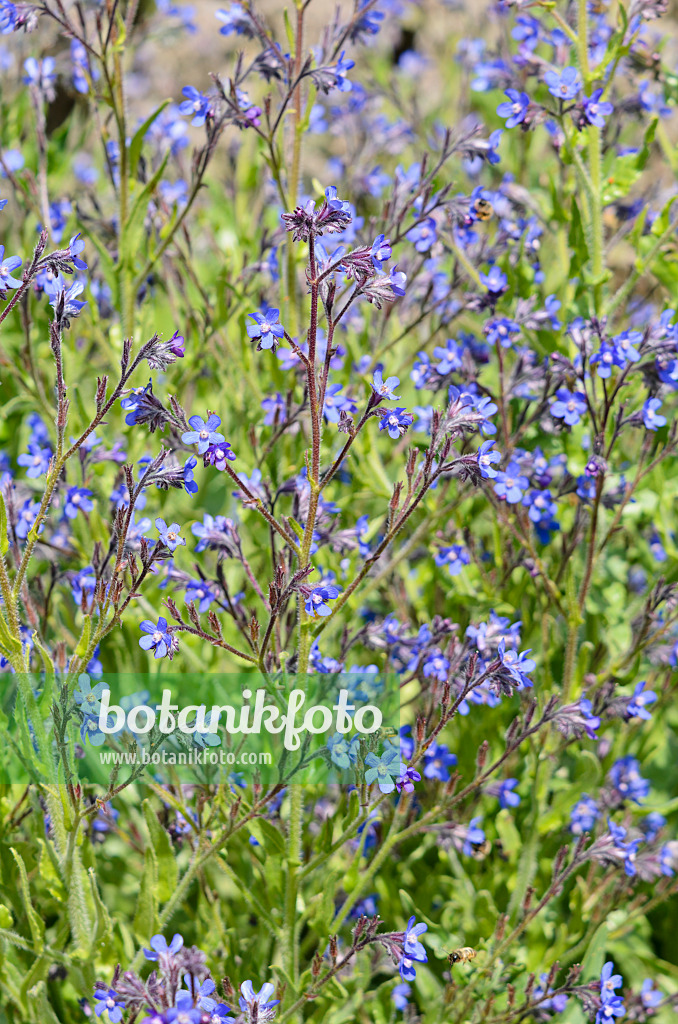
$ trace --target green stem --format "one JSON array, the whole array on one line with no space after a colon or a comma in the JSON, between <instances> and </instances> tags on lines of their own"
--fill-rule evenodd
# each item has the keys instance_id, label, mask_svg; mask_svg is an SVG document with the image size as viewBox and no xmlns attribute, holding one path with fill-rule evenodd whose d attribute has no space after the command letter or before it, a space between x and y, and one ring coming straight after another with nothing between
<instances>
[{"instance_id":1,"label":"green stem","mask_svg":"<svg viewBox=\"0 0 678 1024\"><path fill-rule=\"evenodd\" d=\"M290 787L290 812L288 825L283 935L282 950L283 966L293 987L289 994L290 1001L294 1001L298 994L299 970L299 955L297 939L297 900L299 875L302 859L302 821L304 789L302 785L293 783Z\"/></svg>"},{"instance_id":2,"label":"green stem","mask_svg":"<svg viewBox=\"0 0 678 1024\"><path fill-rule=\"evenodd\" d=\"M295 89L292 128L293 137L291 169L287 193L289 202L294 209L298 198L301 164L302 136L301 124L302 116L302 98L301 83ZM288 321L290 333L294 336L298 330L298 312L295 262L295 246L291 234L287 236L286 269L288 300ZM297 7L297 17L295 47L295 79L299 76L302 67L304 6L299 3Z\"/></svg>"}]
</instances>

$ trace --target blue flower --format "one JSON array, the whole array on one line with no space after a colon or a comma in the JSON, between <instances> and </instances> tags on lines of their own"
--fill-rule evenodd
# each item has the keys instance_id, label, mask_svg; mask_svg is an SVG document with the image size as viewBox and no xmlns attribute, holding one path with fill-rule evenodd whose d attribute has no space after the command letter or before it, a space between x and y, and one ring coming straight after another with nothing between
<instances>
[{"instance_id":1,"label":"blue flower","mask_svg":"<svg viewBox=\"0 0 678 1024\"><path fill-rule=\"evenodd\" d=\"M348 769L351 765L356 763L360 739L358 736L351 738L340 733L336 733L327 740L327 748L330 754L331 761L343 770Z\"/></svg>"},{"instance_id":2,"label":"blue flower","mask_svg":"<svg viewBox=\"0 0 678 1024\"><path fill-rule=\"evenodd\" d=\"M177 994L177 1001L179 996L184 997L188 996L192 1004L197 1001L197 1006L201 1009L211 1013L217 1005L215 999L211 998L216 988L214 981L208 977L199 984L196 981L191 975L185 974L183 980L186 989L179 990Z\"/></svg>"},{"instance_id":3,"label":"blue flower","mask_svg":"<svg viewBox=\"0 0 678 1024\"><path fill-rule=\"evenodd\" d=\"M29 499L25 500L17 514L17 523L15 529L17 537L22 540L26 538L37 517L40 507L40 502ZM41 534L45 526L42 522L40 529Z\"/></svg>"},{"instance_id":4,"label":"blue flower","mask_svg":"<svg viewBox=\"0 0 678 1024\"><path fill-rule=\"evenodd\" d=\"M35 443L29 443L28 448L28 454L20 454L17 459L17 463L22 466L28 467L25 475L29 478L36 478L47 472L52 454L51 448L43 447Z\"/></svg>"},{"instance_id":5,"label":"blue flower","mask_svg":"<svg viewBox=\"0 0 678 1024\"><path fill-rule=\"evenodd\" d=\"M232 3L228 10L220 9L214 14L223 24L219 34L229 35L234 32L239 35L253 36L255 32L255 27L249 14L240 3Z\"/></svg>"},{"instance_id":6,"label":"blue flower","mask_svg":"<svg viewBox=\"0 0 678 1024\"><path fill-rule=\"evenodd\" d=\"M409 793L414 792L414 784L421 780L421 774L411 767L404 766L404 769L396 781L396 788L399 793L404 792Z\"/></svg>"},{"instance_id":7,"label":"blue flower","mask_svg":"<svg viewBox=\"0 0 678 1024\"><path fill-rule=\"evenodd\" d=\"M427 925L424 923L417 924L415 916L411 916L408 921L403 938L403 952L406 957L417 962L427 962L428 958L423 944L419 941L419 937L427 931Z\"/></svg>"},{"instance_id":8,"label":"blue flower","mask_svg":"<svg viewBox=\"0 0 678 1024\"><path fill-rule=\"evenodd\" d=\"M305 596L305 607L306 613L313 617L317 615L324 617L331 614L331 610L326 602L337 598L341 592L342 588L333 584L325 584L314 588Z\"/></svg>"},{"instance_id":9,"label":"blue flower","mask_svg":"<svg viewBox=\"0 0 678 1024\"><path fill-rule=\"evenodd\" d=\"M470 564L470 556L465 548L462 545L456 544L449 547L442 547L434 559L436 565L441 566L447 565L449 574L453 577L459 575L463 570L464 566Z\"/></svg>"},{"instance_id":10,"label":"blue flower","mask_svg":"<svg viewBox=\"0 0 678 1024\"><path fill-rule=\"evenodd\" d=\"M5 247L0 244L0 295L4 294L7 288L16 289L22 286L22 281L12 277L12 272L22 265L22 261L20 257L16 256L4 258Z\"/></svg>"},{"instance_id":11,"label":"blue flower","mask_svg":"<svg viewBox=\"0 0 678 1024\"><path fill-rule=\"evenodd\" d=\"M445 347L440 346L436 346L433 351L434 357L440 360L435 369L442 375L446 375L454 371L458 371L462 369L462 362L465 348L453 339L447 339Z\"/></svg>"},{"instance_id":12,"label":"blue flower","mask_svg":"<svg viewBox=\"0 0 678 1024\"><path fill-rule=\"evenodd\" d=\"M345 59L345 51L342 51L338 61L333 69L335 77L334 87L343 92L351 91L353 87L351 82L347 79L346 75L355 65L354 61Z\"/></svg>"},{"instance_id":13,"label":"blue flower","mask_svg":"<svg viewBox=\"0 0 678 1024\"><path fill-rule=\"evenodd\" d=\"M663 995L661 991L654 988L653 980L648 978L644 980L640 992L641 999L643 1006L647 1009L651 1009L657 1007L663 999Z\"/></svg>"},{"instance_id":14,"label":"blue flower","mask_svg":"<svg viewBox=\"0 0 678 1024\"><path fill-rule=\"evenodd\" d=\"M53 87L56 80L55 59L52 57L46 57L41 60L29 56L24 62L24 68L25 74L23 79L24 83L35 86L49 98L53 93Z\"/></svg>"},{"instance_id":15,"label":"blue flower","mask_svg":"<svg viewBox=\"0 0 678 1024\"><path fill-rule=\"evenodd\" d=\"M446 682L450 665L448 659L444 657L440 649L436 648L428 653L426 660L423 666L423 673L426 678L432 676L442 682Z\"/></svg>"},{"instance_id":16,"label":"blue flower","mask_svg":"<svg viewBox=\"0 0 678 1024\"><path fill-rule=\"evenodd\" d=\"M392 290L395 296L405 296L407 276L404 272L398 270L396 265L391 268L389 278Z\"/></svg>"},{"instance_id":17,"label":"blue flower","mask_svg":"<svg viewBox=\"0 0 678 1024\"><path fill-rule=\"evenodd\" d=\"M281 424L285 422L287 418L286 409L286 402L281 393L277 391L274 396L265 397L261 402L261 406L266 412L263 423L267 425Z\"/></svg>"},{"instance_id":18,"label":"blue flower","mask_svg":"<svg viewBox=\"0 0 678 1024\"><path fill-rule=\"evenodd\" d=\"M436 240L437 236L437 228L436 223L433 217L428 217L420 223L416 225L408 231L406 237L414 246L416 251L420 253L428 252L431 248Z\"/></svg>"},{"instance_id":19,"label":"blue flower","mask_svg":"<svg viewBox=\"0 0 678 1024\"><path fill-rule=\"evenodd\" d=\"M224 440L224 435L215 431L221 423L221 418L212 412L205 423L201 417L195 415L190 417L188 423L193 429L182 434L182 442L188 445L198 443L198 453L202 455L206 452L210 445L218 444Z\"/></svg>"},{"instance_id":20,"label":"blue flower","mask_svg":"<svg viewBox=\"0 0 678 1024\"><path fill-rule=\"evenodd\" d=\"M76 518L78 511L88 512L92 510L94 506L89 496L94 492L86 488L70 487L67 491L64 503L64 513L67 518L72 520Z\"/></svg>"},{"instance_id":21,"label":"blue flower","mask_svg":"<svg viewBox=\"0 0 678 1024\"><path fill-rule=\"evenodd\" d=\"M381 369L378 369L374 372L371 386L374 393L382 399L393 400L397 400L400 396L395 395L394 390L399 385L400 381L398 377L390 376L384 381Z\"/></svg>"},{"instance_id":22,"label":"blue flower","mask_svg":"<svg viewBox=\"0 0 678 1024\"><path fill-rule=\"evenodd\" d=\"M118 1024L122 1019L122 1011L126 1004L120 999L114 989L110 988L99 988L94 991L94 998L97 1004L94 1008L96 1016L100 1017L103 1012L107 1012L109 1021L113 1024Z\"/></svg>"},{"instance_id":23,"label":"blue flower","mask_svg":"<svg viewBox=\"0 0 678 1024\"><path fill-rule=\"evenodd\" d=\"M519 805L521 801L520 796L513 791L518 784L518 779L509 778L498 784L497 791L492 794L498 797L501 808L514 807Z\"/></svg>"},{"instance_id":24,"label":"blue flower","mask_svg":"<svg viewBox=\"0 0 678 1024\"><path fill-rule=\"evenodd\" d=\"M508 98L508 102L503 102L498 106L496 111L499 116L506 119L506 128L510 129L522 122L525 118L530 102L529 94L513 89L506 89L505 94Z\"/></svg>"},{"instance_id":25,"label":"blue flower","mask_svg":"<svg viewBox=\"0 0 678 1024\"><path fill-rule=\"evenodd\" d=\"M496 481L494 485L494 490L498 497L505 499L508 504L516 504L522 500L524 491L529 485L529 481L527 477L523 476L517 463L510 462L505 471L496 473Z\"/></svg>"},{"instance_id":26,"label":"blue flower","mask_svg":"<svg viewBox=\"0 0 678 1024\"><path fill-rule=\"evenodd\" d=\"M613 366L623 367L625 362L623 355L619 352L616 345L607 342L603 342L598 352L591 356L590 361L591 365L598 364L598 376L604 380L610 377Z\"/></svg>"},{"instance_id":27,"label":"blue flower","mask_svg":"<svg viewBox=\"0 0 678 1024\"><path fill-rule=\"evenodd\" d=\"M368 786L377 781L381 793L392 793L396 787L395 780L406 770L406 766L401 762L399 751L392 749L388 749L379 757L373 752L369 752L365 758L365 764L368 766L364 777Z\"/></svg>"},{"instance_id":28,"label":"blue flower","mask_svg":"<svg viewBox=\"0 0 678 1024\"><path fill-rule=\"evenodd\" d=\"M77 234L71 237L68 248L74 266L80 270L87 270L87 264L79 258L79 254L85 249L85 243L80 238L80 231Z\"/></svg>"},{"instance_id":29,"label":"blue flower","mask_svg":"<svg viewBox=\"0 0 678 1024\"><path fill-rule=\"evenodd\" d=\"M650 783L640 775L638 761L630 755L617 760L610 769L609 778L618 793L621 800L631 800L636 803L640 803L649 795Z\"/></svg>"},{"instance_id":30,"label":"blue flower","mask_svg":"<svg viewBox=\"0 0 678 1024\"><path fill-rule=\"evenodd\" d=\"M391 411L383 410L381 414L380 430L387 430L390 437L395 440L402 436L413 422L414 417L402 407L399 407Z\"/></svg>"},{"instance_id":31,"label":"blue flower","mask_svg":"<svg viewBox=\"0 0 678 1024\"><path fill-rule=\"evenodd\" d=\"M343 390L343 384L337 384L329 385L326 389L323 410L324 417L330 422L339 422L341 412L354 413L357 407L354 402L347 396L339 393Z\"/></svg>"},{"instance_id":32,"label":"blue flower","mask_svg":"<svg viewBox=\"0 0 678 1024\"><path fill-rule=\"evenodd\" d=\"M482 821L482 816L476 816L470 820L468 827L464 827L464 838L462 848L462 853L466 856L472 855L473 851L473 846L481 846L485 841L485 832L480 828L478 823Z\"/></svg>"},{"instance_id":33,"label":"blue flower","mask_svg":"<svg viewBox=\"0 0 678 1024\"><path fill-rule=\"evenodd\" d=\"M584 97L583 104L584 116L589 123L599 128L605 128L605 118L614 112L614 108L612 103L606 101L600 102L603 91L602 87L593 92L592 97Z\"/></svg>"},{"instance_id":34,"label":"blue flower","mask_svg":"<svg viewBox=\"0 0 678 1024\"><path fill-rule=\"evenodd\" d=\"M271 1019L273 1015L272 1010L281 1001L269 999L275 992L274 984L270 982L263 984L259 992L255 994L252 981L248 980L241 984L239 1001L240 1009L248 1014L248 1021L265 1021Z\"/></svg>"},{"instance_id":35,"label":"blue flower","mask_svg":"<svg viewBox=\"0 0 678 1024\"><path fill-rule=\"evenodd\" d=\"M196 581L187 585L185 593L185 597L186 603L196 603L200 613L204 613L216 599L215 595L208 585L202 581Z\"/></svg>"},{"instance_id":36,"label":"blue flower","mask_svg":"<svg viewBox=\"0 0 678 1024\"><path fill-rule=\"evenodd\" d=\"M175 1006L165 1011L165 1018L168 1024L200 1024L203 1018L203 1014L201 1009L193 1005L193 998L189 992L183 992L181 991L177 993Z\"/></svg>"},{"instance_id":37,"label":"blue flower","mask_svg":"<svg viewBox=\"0 0 678 1024\"><path fill-rule=\"evenodd\" d=\"M623 979L621 975L616 975L612 973L614 969L614 965L612 961L607 961L601 971L600 982L600 994L604 1002L611 997L615 993L615 989L622 985Z\"/></svg>"},{"instance_id":38,"label":"blue flower","mask_svg":"<svg viewBox=\"0 0 678 1024\"><path fill-rule=\"evenodd\" d=\"M646 429L654 431L665 425L667 421L666 417L657 412L661 408L662 402L659 398L648 398L644 404L642 412L643 422Z\"/></svg>"},{"instance_id":39,"label":"blue flower","mask_svg":"<svg viewBox=\"0 0 678 1024\"><path fill-rule=\"evenodd\" d=\"M191 456L184 465L183 474L183 485L187 494L194 495L198 490L198 486L194 479L193 471L197 465L197 459L193 456Z\"/></svg>"},{"instance_id":40,"label":"blue flower","mask_svg":"<svg viewBox=\"0 0 678 1024\"><path fill-rule=\"evenodd\" d=\"M211 100L192 86L187 86L182 89L182 94L187 98L179 106L180 113L185 116L192 116L191 125L198 127L204 125L206 118L211 112Z\"/></svg>"},{"instance_id":41,"label":"blue flower","mask_svg":"<svg viewBox=\"0 0 678 1024\"><path fill-rule=\"evenodd\" d=\"M402 982L395 986L392 992L392 996L396 1010L403 1011L408 1007L408 1001L407 997L411 994L411 986L406 982Z\"/></svg>"},{"instance_id":42,"label":"blue flower","mask_svg":"<svg viewBox=\"0 0 678 1024\"><path fill-rule=\"evenodd\" d=\"M230 447L230 443L224 441L217 444L212 444L203 455L204 465L212 465L218 470L224 472L227 462L234 461L237 457Z\"/></svg>"},{"instance_id":43,"label":"blue flower","mask_svg":"<svg viewBox=\"0 0 678 1024\"><path fill-rule=\"evenodd\" d=\"M636 686L625 712L627 718L638 717L647 720L651 720L651 715L646 706L653 703L657 700L657 695L652 691L643 692L647 682L641 681Z\"/></svg>"},{"instance_id":44,"label":"blue flower","mask_svg":"<svg viewBox=\"0 0 678 1024\"><path fill-rule=\"evenodd\" d=\"M457 756L451 752L446 744L438 744L434 742L425 753L423 771L424 777L428 779L435 779L439 781L446 782L450 779L450 773L449 769L457 765L458 761Z\"/></svg>"},{"instance_id":45,"label":"blue flower","mask_svg":"<svg viewBox=\"0 0 678 1024\"><path fill-rule=\"evenodd\" d=\"M371 248L371 256L374 267L377 271L381 271L383 263L388 261L392 255L392 250L390 240L385 238L383 233L377 236L374 241Z\"/></svg>"},{"instance_id":46,"label":"blue flower","mask_svg":"<svg viewBox=\"0 0 678 1024\"><path fill-rule=\"evenodd\" d=\"M531 649L518 653L512 648L506 649L505 641L503 637L498 646L498 657L503 667L514 680L520 685L532 688L533 684L526 673L532 672L536 666L535 661L527 657Z\"/></svg>"},{"instance_id":47,"label":"blue flower","mask_svg":"<svg viewBox=\"0 0 678 1024\"><path fill-rule=\"evenodd\" d=\"M582 797L572 809L570 813L570 830L573 835L580 835L585 832L590 832L593 828L600 815L600 811L595 801L587 794L582 794Z\"/></svg>"},{"instance_id":48,"label":"blue flower","mask_svg":"<svg viewBox=\"0 0 678 1024\"><path fill-rule=\"evenodd\" d=\"M153 650L156 660L169 655L170 661L178 648L178 642L168 630L167 620L161 616L156 625L150 620L145 620L140 623L139 629L147 635L140 637L139 645L144 651Z\"/></svg>"},{"instance_id":49,"label":"blue flower","mask_svg":"<svg viewBox=\"0 0 678 1024\"><path fill-rule=\"evenodd\" d=\"M92 689L88 674L83 673L78 676L78 686L73 695L76 703L84 713L90 714L94 714L99 712L101 708L100 700L104 692L109 689L108 685L102 682L93 687Z\"/></svg>"},{"instance_id":50,"label":"blue flower","mask_svg":"<svg viewBox=\"0 0 678 1024\"><path fill-rule=\"evenodd\" d=\"M97 747L103 745L105 739L105 735L99 725L99 714L95 715L85 714L80 730L80 734L83 744L88 740L91 745Z\"/></svg>"},{"instance_id":51,"label":"blue flower","mask_svg":"<svg viewBox=\"0 0 678 1024\"><path fill-rule=\"evenodd\" d=\"M492 266L488 274L480 272L479 277L481 282L492 294L498 294L504 291L507 286L507 276L496 266Z\"/></svg>"},{"instance_id":52,"label":"blue flower","mask_svg":"<svg viewBox=\"0 0 678 1024\"><path fill-rule=\"evenodd\" d=\"M559 388L556 392L556 399L552 404L550 408L551 415L555 418L563 419L566 424L570 426L576 425L580 420L581 416L587 411L587 405L585 395L579 391L572 393L566 388Z\"/></svg>"},{"instance_id":53,"label":"blue flower","mask_svg":"<svg viewBox=\"0 0 678 1024\"><path fill-rule=\"evenodd\" d=\"M150 941L151 949L142 949L147 960L155 962L163 969L165 964L176 956L176 955L183 946L184 942L183 938L180 933L175 933L169 945L163 935L159 934L153 936Z\"/></svg>"},{"instance_id":54,"label":"blue flower","mask_svg":"<svg viewBox=\"0 0 678 1024\"><path fill-rule=\"evenodd\" d=\"M581 89L581 83L577 69L573 67L569 67L564 69L561 73L553 70L547 71L543 77L551 95L561 100L566 100L573 99Z\"/></svg>"},{"instance_id":55,"label":"blue flower","mask_svg":"<svg viewBox=\"0 0 678 1024\"><path fill-rule=\"evenodd\" d=\"M485 326L484 330L488 340L492 344L500 343L503 348L509 348L511 345L511 335L521 332L519 324L514 321L507 318L500 318L489 321Z\"/></svg>"},{"instance_id":56,"label":"blue flower","mask_svg":"<svg viewBox=\"0 0 678 1024\"><path fill-rule=\"evenodd\" d=\"M177 523L173 523L168 527L163 518L159 518L154 521L159 533L159 538L162 542L170 551L174 552L178 546L186 544L185 540L179 536L181 526Z\"/></svg>"},{"instance_id":57,"label":"blue flower","mask_svg":"<svg viewBox=\"0 0 678 1024\"><path fill-rule=\"evenodd\" d=\"M76 296L82 293L84 289L84 285L82 281L76 281L66 290L61 289L55 293L49 304L56 310L63 298L63 311L62 318L65 325L68 326L71 319L77 318L87 302L77 300Z\"/></svg>"},{"instance_id":58,"label":"blue flower","mask_svg":"<svg viewBox=\"0 0 678 1024\"><path fill-rule=\"evenodd\" d=\"M493 449L495 441L491 440L486 440L481 445L477 453L477 461L480 472L483 478L496 478L498 471L493 468L494 464L498 464L501 460L501 453Z\"/></svg>"},{"instance_id":59,"label":"blue flower","mask_svg":"<svg viewBox=\"0 0 678 1024\"><path fill-rule=\"evenodd\" d=\"M284 329L280 321L280 309L270 308L264 313L256 312L248 315L256 322L247 326L247 333L250 340L260 339L258 349L270 349L275 347L276 341L284 336Z\"/></svg>"}]
</instances>

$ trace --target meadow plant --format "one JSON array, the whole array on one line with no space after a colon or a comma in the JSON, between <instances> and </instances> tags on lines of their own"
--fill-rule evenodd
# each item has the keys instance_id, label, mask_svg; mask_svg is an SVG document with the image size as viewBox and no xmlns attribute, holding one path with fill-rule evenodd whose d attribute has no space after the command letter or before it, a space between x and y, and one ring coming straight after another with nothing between
<instances>
[{"instance_id":1,"label":"meadow plant","mask_svg":"<svg viewBox=\"0 0 678 1024\"><path fill-rule=\"evenodd\" d=\"M672 1020L678 1009L676 691L678 604L676 556L678 337L676 242L678 47L665 0L499 0L480 11L449 0L375 0L182 6L169 0L0 0L0 444L0 732L0 1022L75 1024L92 1015L112 1024L255 1024L259 1021L490 1024ZM193 778L122 757L100 778L92 769L92 750L158 751L160 732L106 727L112 676L147 682L193 680L186 703L200 704L201 678L233 676L280 699L320 678L338 679L351 698L381 705L387 676L399 694L399 723L364 736L335 731L315 754L335 778L306 782L311 755ZM208 753L222 739L196 725L184 748Z\"/></svg>"}]
</instances>

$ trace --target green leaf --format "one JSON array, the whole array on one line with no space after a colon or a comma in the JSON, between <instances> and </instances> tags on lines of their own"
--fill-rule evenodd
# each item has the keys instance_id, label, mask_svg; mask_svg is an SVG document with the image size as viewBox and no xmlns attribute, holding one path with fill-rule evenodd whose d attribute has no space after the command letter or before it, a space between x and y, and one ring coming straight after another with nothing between
<instances>
[{"instance_id":1,"label":"green leaf","mask_svg":"<svg viewBox=\"0 0 678 1024\"><path fill-rule=\"evenodd\" d=\"M129 164L130 172L136 175L136 171L142 149L144 138L148 130L158 117L171 101L168 99L163 102L142 124L132 138L129 148Z\"/></svg>"},{"instance_id":2,"label":"green leaf","mask_svg":"<svg viewBox=\"0 0 678 1024\"><path fill-rule=\"evenodd\" d=\"M178 875L178 870L176 861L169 836L161 824L148 798L142 804L143 811L156 859L158 879L158 898L162 901L168 900L176 887Z\"/></svg>"},{"instance_id":3,"label":"green leaf","mask_svg":"<svg viewBox=\"0 0 678 1024\"><path fill-rule=\"evenodd\" d=\"M100 895L96 880L94 869L90 867L88 872L95 912L94 929L92 940L92 954L96 952L99 946L107 942L112 934L112 923L107 909Z\"/></svg>"},{"instance_id":4,"label":"green leaf","mask_svg":"<svg viewBox=\"0 0 678 1024\"><path fill-rule=\"evenodd\" d=\"M7 552L9 547L9 541L7 527L7 514L3 496L0 492L0 555L4 556Z\"/></svg>"},{"instance_id":5,"label":"green leaf","mask_svg":"<svg viewBox=\"0 0 678 1024\"><path fill-rule=\"evenodd\" d=\"M31 899L29 883L25 865L23 859L14 847L9 847L19 873L19 889L27 916L34 947L39 953L44 946L45 927L44 922L33 906Z\"/></svg>"},{"instance_id":6,"label":"green leaf","mask_svg":"<svg viewBox=\"0 0 678 1024\"><path fill-rule=\"evenodd\" d=\"M158 868L154 850L152 846L148 846L145 851L143 872L139 884L139 893L136 911L133 924L134 932L140 940L147 942L157 929L157 904Z\"/></svg>"}]
</instances>

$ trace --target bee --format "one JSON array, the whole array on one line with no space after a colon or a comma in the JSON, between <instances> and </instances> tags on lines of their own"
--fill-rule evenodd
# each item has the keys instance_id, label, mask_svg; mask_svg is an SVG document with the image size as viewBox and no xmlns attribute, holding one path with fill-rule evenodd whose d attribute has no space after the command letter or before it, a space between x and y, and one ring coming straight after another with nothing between
<instances>
[{"instance_id":1,"label":"bee","mask_svg":"<svg viewBox=\"0 0 678 1024\"><path fill-rule=\"evenodd\" d=\"M477 954L476 950L470 947L463 947L453 951L448 954L448 961L451 966L457 963L467 963L476 958Z\"/></svg>"},{"instance_id":2,"label":"bee","mask_svg":"<svg viewBox=\"0 0 678 1024\"><path fill-rule=\"evenodd\" d=\"M474 202L472 208L473 213L478 220L485 221L489 220L492 216L494 211L490 202L482 197L478 197Z\"/></svg>"}]
</instances>

